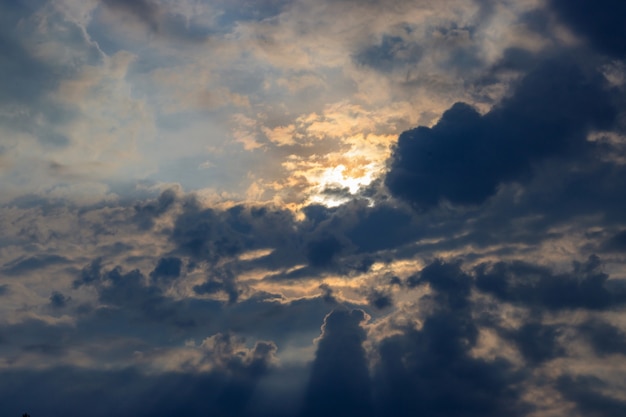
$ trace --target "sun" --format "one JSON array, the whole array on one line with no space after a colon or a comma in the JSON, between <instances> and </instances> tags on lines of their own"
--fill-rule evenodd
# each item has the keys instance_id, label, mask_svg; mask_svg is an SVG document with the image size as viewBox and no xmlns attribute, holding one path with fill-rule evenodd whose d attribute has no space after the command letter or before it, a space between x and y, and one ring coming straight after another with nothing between
<instances>
[{"instance_id":1,"label":"sun","mask_svg":"<svg viewBox=\"0 0 626 417\"><path fill-rule=\"evenodd\" d=\"M357 170L348 168L343 163L339 165L322 169L316 177L310 179L315 185L309 198L309 203L321 204L330 207L335 207L345 203L362 188L368 186L374 181L377 170L375 169L374 164L370 164Z\"/></svg>"}]
</instances>

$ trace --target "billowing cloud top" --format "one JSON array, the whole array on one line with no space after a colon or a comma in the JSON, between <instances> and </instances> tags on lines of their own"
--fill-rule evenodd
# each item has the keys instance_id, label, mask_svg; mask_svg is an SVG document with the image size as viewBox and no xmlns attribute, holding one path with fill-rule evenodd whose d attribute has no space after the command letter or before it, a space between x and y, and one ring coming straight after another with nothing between
<instances>
[{"instance_id":1,"label":"billowing cloud top","mask_svg":"<svg viewBox=\"0 0 626 417\"><path fill-rule=\"evenodd\" d=\"M617 416L626 414L626 194L626 2L614 0L452 0L448 1L226 0L0 0L0 363L0 415L188 416L390 416L479 417Z\"/></svg>"}]
</instances>

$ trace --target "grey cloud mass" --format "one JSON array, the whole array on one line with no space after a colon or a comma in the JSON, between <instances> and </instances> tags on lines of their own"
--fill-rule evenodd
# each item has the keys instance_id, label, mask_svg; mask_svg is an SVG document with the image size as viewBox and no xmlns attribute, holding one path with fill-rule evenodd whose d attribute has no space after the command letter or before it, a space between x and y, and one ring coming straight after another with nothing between
<instances>
[{"instance_id":1,"label":"grey cloud mass","mask_svg":"<svg viewBox=\"0 0 626 417\"><path fill-rule=\"evenodd\" d=\"M0 416L159 416L306 417L318 416L543 417L616 417L626 411L626 216L626 64L623 1L542 1L271 1L104 0L94 1L0 1L0 200Z\"/></svg>"}]
</instances>

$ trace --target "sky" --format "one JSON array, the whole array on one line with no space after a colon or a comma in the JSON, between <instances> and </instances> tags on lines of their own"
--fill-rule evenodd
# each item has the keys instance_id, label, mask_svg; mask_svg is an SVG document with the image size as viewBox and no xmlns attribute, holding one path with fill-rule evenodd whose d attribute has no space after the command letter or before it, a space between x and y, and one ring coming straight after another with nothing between
<instances>
[{"instance_id":1,"label":"sky","mask_svg":"<svg viewBox=\"0 0 626 417\"><path fill-rule=\"evenodd\" d=\"M626 31L626 1L617 0L0 0L0 415L124 417L215 416L236 417L399 416L460 417L612 417L626 414Z\"/></svg>"}]
</instances>

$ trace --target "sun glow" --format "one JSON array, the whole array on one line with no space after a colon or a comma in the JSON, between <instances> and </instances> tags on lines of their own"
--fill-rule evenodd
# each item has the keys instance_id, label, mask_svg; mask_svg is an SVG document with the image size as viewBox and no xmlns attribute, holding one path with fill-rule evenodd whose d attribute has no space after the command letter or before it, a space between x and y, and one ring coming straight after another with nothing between
<instances>
[{"instance_id":1,"label":"sun glow","mask_svg":"<svg viewBox=\"0 0 626 417\"><path fill-rule=\"evenodd\" d=\"M322 204L329 207L335 207L344 203L347 201L362 188L371 184L375 178L376 170L374 164L370 164L357 170L347 168L345 165L341 164L336 166L323 169L313 181L317 185L309 199L310 203Z\"/></svg>"}]
</instances>

